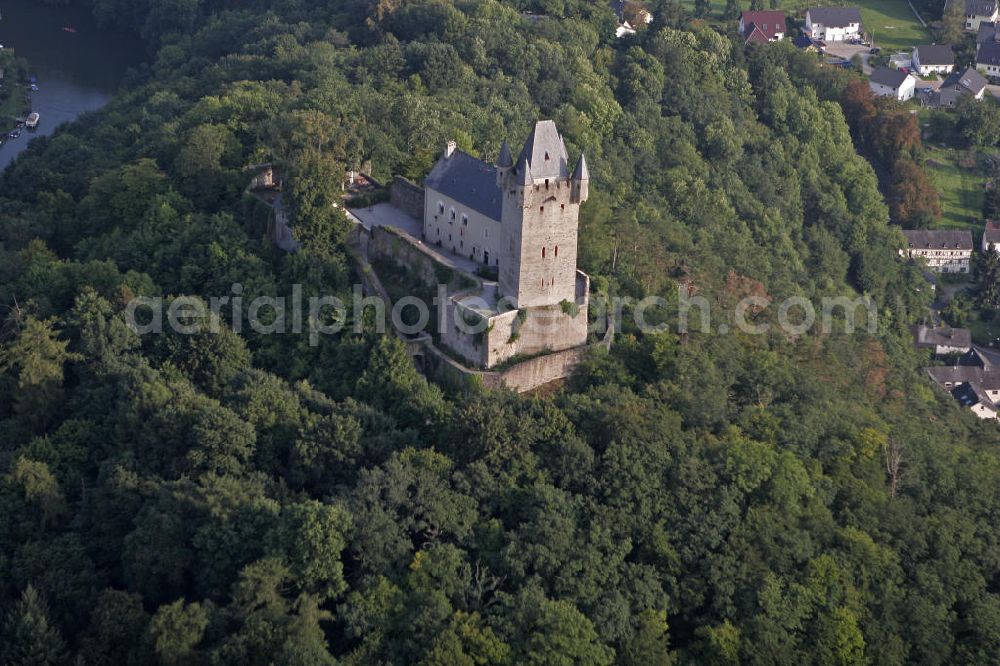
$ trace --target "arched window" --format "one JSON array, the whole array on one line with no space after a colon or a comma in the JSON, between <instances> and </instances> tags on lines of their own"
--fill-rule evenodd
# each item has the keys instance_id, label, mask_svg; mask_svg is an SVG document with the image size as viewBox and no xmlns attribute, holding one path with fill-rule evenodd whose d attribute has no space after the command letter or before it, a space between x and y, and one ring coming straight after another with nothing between
<instances>
[{"instance_id":1,"label":"arched window","mask_svg":"<svg viewBox=\"0 0 1000 666\"><path fill-rule=\"evenodd\" d=\"M557 257L558 257L558 246L557 244L554 248L554 256Z\"/></svg>"},{"instance_id":2,"label":"arched window","mask_svg":"<svg viewBox=\"0 0 1000 666\"><path fill-rule=\"evenodd\" d=\"M546 249L547 248L543 247L541 249L541 257L544 259L546 256Z\"/></svg>"}]
</instances>

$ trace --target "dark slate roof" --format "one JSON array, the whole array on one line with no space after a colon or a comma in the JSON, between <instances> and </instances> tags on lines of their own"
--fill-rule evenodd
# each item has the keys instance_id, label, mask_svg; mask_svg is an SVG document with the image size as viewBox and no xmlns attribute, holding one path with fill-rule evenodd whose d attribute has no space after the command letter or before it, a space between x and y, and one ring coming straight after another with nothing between
<instances>
[{"instance_id":1,"label":"dark slate roof","mask_svg":"<svg viewBox=\"0 0 1000 666\"><path fill-rule=\"evenodd\" d=\"M870 82L888 86L895 89L901 86L908 76L908 74L899 70L891 69L883 67L879 67L874 69L870 77Z\"/></svg>"},{"instance_id":2,"label":"dark slate roof","mask_svg":"<svg viewBox=\"0 0 1000 666\"><path fill-rule=\"evenodd\" d=\"M553 120L536 121L536 123L523 148L518 161L518 170L522 162L527 162L532 179L551 178L565 178L569 176L568 155L564 142Z\"/></svg>"},{"instance_id":3,"label":"dark slate roof","mask_svg":"<svg viewBox=\"0 0 1000 666\"><path fill-rule=\"evenodd\" d=\"M976 60L977 64L990 65L1000 65L1000 43L994 42L988 42L980 45L977 53Z\"/></svg>"},{"instance_id":4,"label":"dark slate roof","mask_svg":"<svg viewBox=\"0 0 1000 666\"><path fill-rule=\"evenodd\" d=\"M808 48L813 46L813 40L808 36L803 34L794 38L793 43L797 48L804 49Z\"/></svg>"},{"instance_id":5,"label":"dark slate roof","mask_svg":"<svg viewBox=\"0 0 1000 666\"><path fill-rule=\"evenodd\" d=\"M438 191L472 209L495 220L501 220L501 192L496 182L496 171L494 167L456 148L450 157L441 157L424 180L424 186Z\"/></svg>"},{"instance_id":6,"label":"dark slate roof","mask_svg":"<svg viewBox=\"0 0 1000 666\"><path fill-rule=\"evenodd\" d=\"M973 250L973 244L971 231L965 230L904 230L903 233L906 237L909 249L919 250L924 249L956 249Z\"/></svg>"},{"instance_id":7,"label":"dark slate roof","mask_svg":"<svg viewBox=\"0 0 1000 666\"><path fill-rule=\"evenodd\" d=\"M826 27L845 27L853 23L860 24L861 20L859 9L854 7L820 7L816 8L809 8L808 13L812 22L820 24Z\"/></svg>"},{"instance_id":8,"label":"dark slate roof","mask_svg":"<svg viewBox=\"0 0 1000 666\"><path fill-rule=\"evenodd\" d=\"M944 326L940 327L916 326L913 331L916 347L931 347L944 346L967 349L971 347L971 334L968 329L954 328Z\"/></svg>"},{"instance_id":9,"label":"dark slate roof","mask_svg":"<svg viewBox=\"0 0 1000 666\"><path fill-rule=\"evenodd\" d=\"M946 107L951 108L956 106L960 97L962 96L963 92L954 88L947 88L943 87L937 91L929 91L929 106L934 107Z\"/></svg>"},{"instance_id":10,"label":"dark slate roof","mask_svg":"<svg viewBox=\"0 0 1000 666\"><path fill-rule=\"evenodd\" d=\"M955 81L951 82L951 85L955 85L977 96L987 86L988 82L986 78L974 68L970 67L958 75ZM942 85L949 85L951 78L950 76Z\"/></svg>"},{"instance_id":11,"label":"dark slate roof","mask_svg":"<svg viewBox=\"0 0 1000 666\"><path fill-rule=\"evenodd\" d=\"M992 41L996 41L997 37L997 25L993 22L984 22L986 21L980 23L976 37L976 43L980 44Z\"/></svg>"},{"instance_id":12,"label":"dark slate roof","mask_svg":"<svg viewBox=\"0 0 1000 666\"><path fill-rule=\"evenodd\" d=\"M497 162L497 167L508 168L513 166L513 159L509 145L505 139L502 145L500 153Z\"/></svg>"},{"instance_id":13,"label":"dark slate roof","mask_svg":"<svg viewBox=\"0 0 1000 666\"><path fill-rule=\"evenodd\" d=\"M918 54L918 58L921 65L954 65L954 53L950 45L919 45L915 50Z\"/></svg>"},{"instance_id":14,"label":"dark slate roof","mask_svg":"<svg viewBox=\"0 0 1000 666\"><path fill-rule=\"evenodd\" d=\"M997 10L997 4L996 0L966 0L966 14L971 15L991 15Z\"/></svg>"},{"instance_id":15,"label":"dark slate roof","mask_svg":"<svg viewBox=\"0 0 1000 666\"><path fill-rule=\"evenodd\" d=\"M959 386L951 390L952 395L961 406L971 408L978 404L982 404L992 409L994 408L993 402L983 392L981 388L978 384L970 382Z\"/></svg>"}]
</instances>

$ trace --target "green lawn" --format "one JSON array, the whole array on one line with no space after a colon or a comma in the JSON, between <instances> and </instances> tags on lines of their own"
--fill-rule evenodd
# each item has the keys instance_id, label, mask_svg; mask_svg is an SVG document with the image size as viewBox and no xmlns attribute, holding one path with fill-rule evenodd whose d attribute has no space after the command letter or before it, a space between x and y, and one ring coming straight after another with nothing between
<instances>
[{"instance_id":1,"label":"green lawn","mask_svg":"<svg viewBox=\"0 0 1000 666\"><path fill-rule=\"evenodd\" d=\"M925 165L926 171L939 192L942 212L942 218L938 226L945 228L970 228L978 231L981 222L985 177L978 165L978 160L975 153L932 145L925 145L926 158Z\"/></svg>"},{"instance_id":2,"label":"green lawn","mask_svg":"<svg viewBox=\"0 0 1000 666\"><path fill-rule=\"evenodd\" d=\"M903 50L907 51L918 45L931 43L931 36L927 30L922 27L913 14L905 0L862 0L854 4L861 8L863 26L873 36L875 44L892 52Z\"/></svg>"},{"instance_id":3,"label":"green lawn","mask_svg":"<svg viewBox=\"0 0 1000 666\"><path fill-rule=\"evenodd\" d=\"M905 0L783 0L779 7L800 23L804 20L805 10L809 7L835 5L861 7L863 25L869 32L873 32L876 44L893 52L900 50L909 50L916 45L931 43L931 37L916 19ZM726 6L725 0L712 0L710 13L707 19L713 23L719 21ZM682 4L693 10L696 0L683 0ZM740 2L744 9L749 6L749 2ZM770 7L770 3L765 1L765 7Z\"/></svg>"}]
</instances>

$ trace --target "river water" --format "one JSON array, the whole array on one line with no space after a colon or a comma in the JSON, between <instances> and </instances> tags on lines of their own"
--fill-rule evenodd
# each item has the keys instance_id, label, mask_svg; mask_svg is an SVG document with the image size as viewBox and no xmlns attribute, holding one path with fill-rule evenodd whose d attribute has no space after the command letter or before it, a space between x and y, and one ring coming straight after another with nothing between
<instances>
[{"instance_id":1,"label":"river water","mask_svg":"<svg viewBox=\"0 0 1000 666\"><path fill-rule=\"evenodd\" d=\"M25 148L32 137L50 134L61 124L72 120L85 112L98 109L108 102L122 80L128 68L135 66L145 58L144 47L136 36L98 29L89 8L83 6L59 7L47 6L26 0L0 0L0 43L6 48L13 48L18 56L28 59L31 74L37 77L39 90L32 93L32 109L40 114L40 125L34 133L23 132L18 139L8 140L0 149L0 170ZM63 29L72 28L76 33Z\"/></svg>"}]
</instances>

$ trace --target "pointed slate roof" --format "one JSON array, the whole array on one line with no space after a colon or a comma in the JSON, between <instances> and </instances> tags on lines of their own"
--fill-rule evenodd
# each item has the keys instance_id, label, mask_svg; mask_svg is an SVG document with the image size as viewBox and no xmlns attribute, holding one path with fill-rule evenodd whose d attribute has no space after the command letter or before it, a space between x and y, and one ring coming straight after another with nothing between
<instances>
[{"instance_id":1,"label":"pointed slate roof","mask_svg":"<svg viewBox=\"0 0 1000 666\"><path fill-rule=\"evenodd\" d=\"M589 170L587 166L584 154L582 152L572 175L572 180L582 181L589 180Z\"/></svg>"},{"instance_id":2,"label":"pointed slate roof","mask_svg":"<svg viewBox=\"0 0 1000 666\"><path fill-rule=\"evenodd\" d=\"M519 170L521 162L526 162L531 175L534 179L567 177L569 173L568 164L568 156L564 142L552 120L538 121L528 138L520 155L518 162Z\"/></svg>"},{"instance_id":3,"label":"pointed slate roof","mask_svg":"<svg viewBox=\"0 0 1000 666\"><path fill-rule=\"evenodd\" d=\"M515 173L518 177L516 181L517 185L527 186L533 184L533 179L529 164L527 162L523 154L522 155L519 160L518 164L515 168Z\"/></svg>"},{"instance_id":4,"label":"pointed slate roof","mask_svg":"<svg viewBox=\"0 0 1000 666\"><path fill-rule=\"evenodd\" d=\"M506 168L513 166L513 160L510 148L508 142L504 141L501 148L497 163L497 167Z\"/></svg>"}]
</instances>

